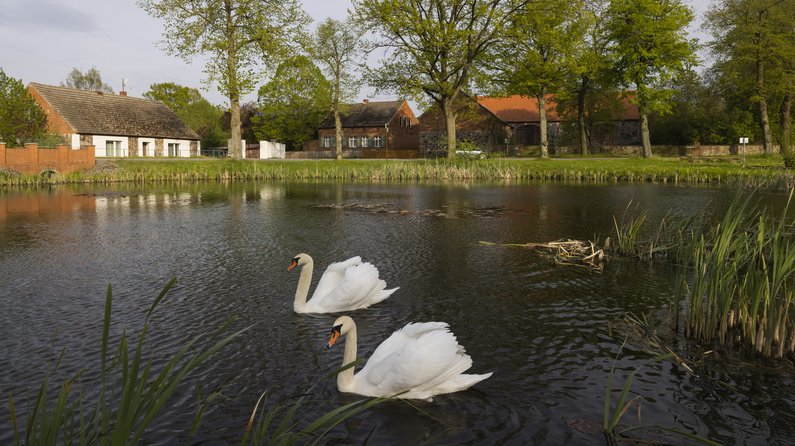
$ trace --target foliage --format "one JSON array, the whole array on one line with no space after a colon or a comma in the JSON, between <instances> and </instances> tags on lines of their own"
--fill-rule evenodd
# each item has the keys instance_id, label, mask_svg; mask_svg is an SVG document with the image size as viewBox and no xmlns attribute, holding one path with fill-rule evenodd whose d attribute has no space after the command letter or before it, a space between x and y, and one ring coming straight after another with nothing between
<instances>
[{"instance_id":1,"label":"foliage","mask_svg":"<svg viewBox=\"0 0 795 446\"><path fill-rule=\"evenodd\" d=\"M768 113L768 103L778 99L785 105L787 96L791 99L795 85L795 32L790 25L795 18L795 0L731 0L714 4L707 13L706 23L713 37L710 48L717 60L714 67L717 74L729 88L725 90L726 95L737 103L739 109L749 110L755 106L756 119L761 139L767 153L771 153L773 140ZM791 117L791 109L786 111L782 107L782 115L779 122L788 139L791 131L787 124Z\"/></svg>"},{"instance_id":2,"label":"foliage","mask_svg":"<svg viewBox=\"0 0 795 446\"><path fill-rule=\"evenodd\" d=\"M651 157L651 147L648 131L647 114L652 111L667 113L670 109L670 98L673 92L665 88L672 77L683 70L688 62L694 61L694 44L685 38L686 28L693 19L693 12L679 0L612 0L607 11L607 35L611 42L611 49L615 59L614 68L624 86L636 88L636 92L634 97L640 108L644 157Z\"/></svg>"},{"instance_id":3,"label":"foliage","mask_svg":"<svg viewBox=\"0 0 795 446\"><path fill-rule=\"evenodd\" d=\"M136 445L143 442L143 436L150 424L164 408L189 373L196 369L210 357L240 336L247 328L226 336L205 349L195 349L195 345L206 336L200 335L188 342L177 351L171 359L157 366L160 361L145 358L144 349L150 318L175 282L173 278L150 306L135 345L129 345L126 332L122 333L115 355L109 354L112 296L111 285L107 289L102 334L100 341L100 370L86 376L98 376L98 396L94 399L87 399L76 383L79 375L67 380L61 385L55 398L50 397L50 380L45 377L24 425L19 427L15 406L11 398L10 409L16 444L54 445L59 444L102 445Z\"/></svg>"},{"instance_id":4,"label":"foliage","mask_svg":"<svg viewBox=\"0 0 795 446\"><path fill-rule=\"evenodd\" d=\"M330 108L332 87L320 71L306 56L299 55L290 58L281 63L272 79L259 89L259 114L252 117L253 132L258 140L280 141L286 143L289 150L300 150L304 142L314 138L318 127Z\"/></svg>"},{"instance_id":5,"label":"foliage","mask_svg":"<svg viewBox=\"0 0 795 446\"><path fill-rule=\"evenodd\" d=\"M6 75L4 71L0 68L0 141L5 142L11 146L28 142L45 132L46 124L46 118L43 111L25 88L21 81Z\"/></svg>"},{"instance_id":6,"label":"foliage","mask_svg":"<svg viewBox=\"0 0 795 446\"><path fill-rule=\"evenodd\" d=\"M447 131L448 157L455 157L456 142L454 105L458 97L471 86L473 79L485 73L490 57L489 49L498 42L509 14L509 6L517 8L524 5L528 1L486 0L353 0L356 20L369 28L377 37L373 44L386 50L381 66L368 72L366 76L370 84L380 91L395 91L400 96L422 100L425 96L444 113Z\"/></svg>"},{"instance_id":7,"label":"foliage","mask_svg":"<svg viewBox=\"0 0 795 446\"><path fill-rule=\"evenodd\" d=\"M100 73L95 67L92 67L84 73L77 68L73 68L71 72L67 76L66 81L60 85L71 88L90 91L101 91L107 93L114 93L113 87L103 82Z\"/></svg>"},{"instance_id":8,"label":"foliage","mask_svg":"<svg viewBox=\"0 0 795 446\"><path fill-rule=\"evenodd\" d=\"M137 4L151 15L164 21L164 36L167 52L189 61L196 55L206 55L208 61L205 67L209 82L218 84L218 90L230 99L230 155L234 158L242 158L240 98L253 90L263 68L275 66L294 51L295 41L310 20L296 0L266 0L253 2L245 0L138 0Z\"/></svg>"},{"instance_id":9,"label":"foliage","mask_svg":"<svg viewBox=\"0 0 795 446\"><path fill-rule=\"evenodd\" d=\"M546 104L548 92L563 92L564 80L571 71L574 57L578 55L575 51L579 42L585 39L589 16L577 14L584 6L580 0L568 0L559 2L543 4L534 2L516 10L509 17L509 24L499 45L498 63L506 89L509 93L526 95L536 97L539 102L541 157L548 157L548 150Z\"/></svg>"},{"instance_id":10,"label":"foliage","mask_svg":"<svg viewBox=\"0 0 795 446\"><path fill-rule=\"evenodd\" d=\"M745 128L750 127L746 121L743 127L743 118L749 116L731 112L717 85L705 83L701 76L692 69L687 69L674 79L670 87L672 92L671 105L676 112L669 114L654 112L650 114L650 134L653 144L683 145L702 144L735 144L740 136L747 136Z\"/></svg>"},{"instance_id":11,"label":"foliage","mask_svg":"<svg viewBox=\"0 0 795 446\"><path fill-rule=\"evenodd\" d=\"M213 105L203 97L197 89L183 86L171 82L166 83L159 83L151 85L149 90L142 95L150 99L161 101L177 114L187 125L201 136L201 146L207 148L225 146L228 135L222 128L223 112L220 107Z\"/></svg>"},{"instance_id":12,"label":"foliage","mask_svg":"<svg viewBox=\"0 0 795 446\"><path fill-rule=\"evenodd\" d=\"M311 53L327 74L332 86L331 107L335 123L336 147L336 159L342 159L342 133L340 115L343 110L343 102L352 98L358 91L361 81L354 76L353 65L358 54L363 30L357 27L355 21L351 18L344 22L328 18L318 26L315 32Z\"/></svg>"}]
</instances>

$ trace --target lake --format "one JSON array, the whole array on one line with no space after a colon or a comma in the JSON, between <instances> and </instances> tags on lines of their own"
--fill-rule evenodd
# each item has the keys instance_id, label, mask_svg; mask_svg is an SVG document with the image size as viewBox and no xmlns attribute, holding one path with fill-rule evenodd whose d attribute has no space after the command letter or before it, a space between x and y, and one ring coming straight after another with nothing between
<instances>
[{"instance_id":1,"label":"lake","mask_svg":"<svg viewBox=\"0 0 795 446\"><path fill-rule=\"evenodd\" d=\"M689 432L727 445L795 444L794 364L743 358L730 353L701 354L708 349L674 338L672 348L697 367L691 376L670 360L659 361L631 341L619 352L624 337L617 324L626 313L664 315L672 295L674 269L668 264L612 259L601 272L581 267L556 265L544 251L480 243L512 244L570 239L603 240L629 203L648 209L651 222L670 212L688 215L699 211L720 219L734 196L734 190L657 185L509 184L447 184L209 183L57 187L40 191L0 190L0 392L0 444L13 441L7 407L10 392L20 412L64 351L53 378L69 377L84 369L80 381L89 395L98 365L104 298L109 283L114 295L112 336L138 334L148 307L171 277L178 282L153 316L146 348L161 366L186 341L203 333L216 340L215 330L232 318L230 329L253 327L201 367L154 423L146 439L153 444L239 444L252 409L263 390L268 390L265 408L308 391L314 401L302 415L311 420L329 409L360 398L338 393L332 373L341 366L342 348L324 349L335 315L296 315L291 308L299 273L286 270L295 253L308 252L316 261L312 290L327 264L357 255L376 265L389 287L401 287L388 300L368 309L348 313L359 325L359 356L366 359L380 342L408 322L446 321L475 363L468 373L494 372L492 377L463 392L436 397L432 402L387 402L341 424L327 437L325 444L428 444L581 445L606 444L600 431L611 367L616 366L613 387L620 389L629 373L639 368L631 393L640 400L623 418L623 426L660 426ZM197 433L188 440L198 387L204 395L219 388L222 396L212 405ZM670 433L645 431L628 434L669 444L688 444L691 440ZM764 193L761 200L779 210L788 198L784 193Z\"/></svg>"}]
</instances>

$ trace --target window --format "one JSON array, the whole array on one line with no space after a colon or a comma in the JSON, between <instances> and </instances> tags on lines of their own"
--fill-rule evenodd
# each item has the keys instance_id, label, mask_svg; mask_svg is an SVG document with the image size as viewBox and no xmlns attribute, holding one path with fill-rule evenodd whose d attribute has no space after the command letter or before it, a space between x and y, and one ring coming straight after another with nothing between
<instances>
[{"instance_id":1,"label":"window","mask_svg":"<svg viewBox=\"0 0 795 446\"><path fill-rule=\"evenodd\" d=\"M323 140L323 146L324 148L328 148L332 147L331 141L331 137L324 137Z\"/></svg>"},{"instance_id":2,"label":"window","mask_svg":"<svg viewBox=\"0 0 795 446\"><path fill-rule=\"evenodd\" d=\"M106 157L116 157L123 156L121 148L121 141L111 140L106 140Z\"/></svg>"},{"instance_id":3,"label":"window","mask_svg":"<svg viewBox=\"0 0 795 446\"><path fill-rule=\"evenodd\" d=\"M168 143L168 156L171 157L178 157L179 155L179 143Z\"/></svg>"},{"instance_id":4,"label":"window","mask_svg":"<svg viewBox=\"0 0 795 446\"><path fill-rule=\"evenodd\" d=\"M351 136L351 137L348 138L348 146L351 148L355 148L356 146L356 137Z\"/></svg>"},{"instance_id":5,"label":"window","mask_svg":"<svg viewBox=\"0 0 795 446\"><path fill-rule=\"evenodd\" d=\"M368 137L364 136L362 137L361 138L361 147L365 148L369 146L368 143Z\"/></svg>"},{"instance_id":6,"label":"window","mask_svg":"<svg viewBox=\"0 0 795 446\"><path fill-rule=\"evenodd\" d=\"M373 140L373 147L379 148L382 147L382 140L381 136L375 136Z\"/></svg>"}]
</instances>

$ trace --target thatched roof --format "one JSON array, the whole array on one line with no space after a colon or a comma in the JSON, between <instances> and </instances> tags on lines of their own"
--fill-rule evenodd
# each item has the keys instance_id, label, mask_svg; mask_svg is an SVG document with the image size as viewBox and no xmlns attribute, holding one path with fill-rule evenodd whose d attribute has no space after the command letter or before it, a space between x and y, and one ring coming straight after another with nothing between
<instances>
[{"instance_id":1,"label":"thatched roof","mask_svg":"<svg viewBox=\"0 0 795 446\"><path fill-rule=\"evenodd\" d=\"M197 140L202 138L185 124L176 114L163 103L159 101L92 91L87 91L35 83L30 83L29 88L35 89L50 106L79 134L148 137Z\"/></svg>"}]
</instances>

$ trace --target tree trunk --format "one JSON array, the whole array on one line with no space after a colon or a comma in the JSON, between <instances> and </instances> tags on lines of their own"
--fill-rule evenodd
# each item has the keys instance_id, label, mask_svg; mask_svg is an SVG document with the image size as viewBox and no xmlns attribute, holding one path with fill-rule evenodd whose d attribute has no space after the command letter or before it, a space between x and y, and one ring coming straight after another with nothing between
<instances>
[{"instance_id":1,"label":"tree trunk","mask_svg":"<svg viewBox=\"0 0 795 446\"><path fill-rule=\"evenodd\" d=\"M795 153L791 146L791 123L792 97L792 93L787 93L782 102L780 111L781 133L781 151L785 159L785 165L790 168L795 167L787 164L795 163Z\"/></svg>"},{"instance_id":2,"label":"tree trunk","mask_svg":"<svg viewBox=\"0 0 795 446\"><path fill-rule=\"evenodd\" d=\"M341 160L343 158L342 143L342 127L340 115L339 111L336 106L334 111L335 127L335 136L336 158L337 160Z\"/></svg>"},{"instance_id":3,"label":"tree trunk","mask_svg":"<svg viewBox=\"0 0 795 446\"><path fill-rule=\"evenodd\" d=\"M547 121L545 105L545 96L546 88L542 87L537 98L539 114L540 146L540 158L549 158L548 148L547 125Z\"/></svg>"},{"instance_id":4,"label":"tree trunk","mask_svg":"<svg viewBox=\"0 0 795 446\"><path fill-rule=\"evenodd\" d=\"M642 142L643 158L651 158L652 152L650 141L650 137L648 121L648 114L645 107L641 106L640 109L641 131Z\"/></svg>"},{"instance_id":5,"label":"tree trunk","mask_svg":"<svg viewBox=\"0 0 795 446\"><path fill-rule=\"evenodd\" d=\"M242 159L243 155L242 149L241 132L241 122L239 98L234 93L230 98L230 132L231 132L228 150L231 158L236 159Z\"/></svg>"},{"instance_id":6,"label":"tree trunk","mask_svg":"<svg viewBox=\"0 0 795 446\"><path fill-rule=\"evenodd\" d=\"M341 88L340 84L341 82L338 69L335 73L335 88L333 101L335 125L336 157L337 160L343 160L342 141L342 128L340 114L339 110L340 106Z\"/></svg>"},{"instance_id":7,"label":"tree trunk","mask_svg":"<svg viewBox=\"0 0 795 446\"><path fill-rule=\"evenodd\" d=\"M581 84L578 93L578 126L580 150L581 155L586 156L588 153L588 141L586 129L586 125L585 112L587 91L588 91L590 79L588 75L583 75L581 79Z\"/></svg>"},{"instance_id":8,"label":"tree trunk","mask_svg":"<svg viewBox=\"0 0 795 446\"><path fill-rule=\"evenodd\" d=\"M764 66L759 56L757 59L757 94L759 98L758 107L761 130L762 130L763 144L765 154L772 154L773 152L772 136L769 123L769 119L767 105L764 93Z\"/></svg>"},{"instance_id":9,"label":"tree trunk","mask_svg":"<svg viewBox=\"0 0 795 446\"><path fill-rule=\"evenodd\" d=\"M456 116L453 109L453 98L445 98L442 102L442 110L445 118L445 122L447 138L447 150L449 159L454 159L456 156L456 131L455 122Z\"/></svg>"}]
</instances>

